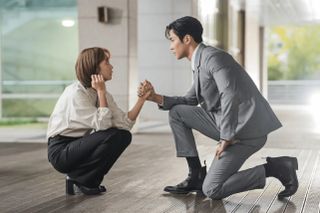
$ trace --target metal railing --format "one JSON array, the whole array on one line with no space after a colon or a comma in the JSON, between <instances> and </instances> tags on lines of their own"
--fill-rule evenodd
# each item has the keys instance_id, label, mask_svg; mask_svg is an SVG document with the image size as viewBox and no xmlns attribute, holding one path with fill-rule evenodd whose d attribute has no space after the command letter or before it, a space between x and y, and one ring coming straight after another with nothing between
<instances>
[{"instance_id":1,"label":"metal railing","mask_svg":"<svg viewBox=\"0 0 320 213\"><path fill-rule=\"evenodd\" d=\"M55 99L59 97L66 86L67 86L73 82L72 80L7 80L2 82L2 87L15 86L29 87L34 86L44 86L42 87L48 86L52 86L57 87L55 92L53 93L44 93L40 92L34 93L26 92L20 93L15 93L13 92L7 93L3 91L5 93L0 94L1 99Z\"/></svg>"}]
</instances>

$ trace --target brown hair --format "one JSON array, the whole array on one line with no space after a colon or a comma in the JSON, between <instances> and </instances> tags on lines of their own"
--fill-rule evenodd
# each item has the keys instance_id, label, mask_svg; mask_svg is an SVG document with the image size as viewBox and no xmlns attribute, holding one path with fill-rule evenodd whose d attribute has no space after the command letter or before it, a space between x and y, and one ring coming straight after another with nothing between
<instances>
[{"instance_id":1,"label":"brown hair","mask_svg":"<svg viewBox=\"0 0 320 213\"><path fill-rule=\"evenodd\" d=\"M107 58L108 61L110 57L110 53L107 49L96 47L92 47L94 48L89 48L82 50L77 59L75 66L76 74L77 78L80 82L85 88L90 88L91 86L91 75L96 74L98 74L100 70L99 68L99 64L104 60Z\"/></svg>"}]
</instances>

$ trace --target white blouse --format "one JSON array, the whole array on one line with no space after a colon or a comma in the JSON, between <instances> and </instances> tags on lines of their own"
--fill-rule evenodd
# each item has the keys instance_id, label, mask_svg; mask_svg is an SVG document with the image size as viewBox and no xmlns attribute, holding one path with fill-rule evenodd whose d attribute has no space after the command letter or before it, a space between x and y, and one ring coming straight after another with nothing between
<instances>
[{"instance_id":1,"label":"white blouse","mask_svg":"<svg viewBox=\"0 0 320 213\"><path fill-rule=\"evenodd\" d=\"M106 95L108 107L98 107L98 97L96 91L92 88L86 88L78 81L65 88L64 91L58 100L48 122L47 138L59 135L74 137L80 137L89 134L93 131L105 130L112 127L116 127L121 129L130 130L135 122L129 119L127 114L120 109L115 102L111 94L107 92Z\"/></svg>"}]
</instances>

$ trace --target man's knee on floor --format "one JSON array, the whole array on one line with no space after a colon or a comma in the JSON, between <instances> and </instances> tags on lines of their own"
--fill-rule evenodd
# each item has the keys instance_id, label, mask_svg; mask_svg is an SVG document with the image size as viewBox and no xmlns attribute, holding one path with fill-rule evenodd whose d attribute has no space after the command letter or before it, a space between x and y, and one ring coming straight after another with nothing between
<instances>
[{"instance_id":1,"label":"man's knee on floor","mask_svg":"<svg viewBox=\"0 0 320 213\"><path fill-rule=\"evenodd\" d=\"M210 198L215 200L219 200L223 198L221 195L221 193L222 183L213 183L209 184L204 182L203 187L202 185L202 190L204 194L205 195Z\"/></svg>"}]
</instances>

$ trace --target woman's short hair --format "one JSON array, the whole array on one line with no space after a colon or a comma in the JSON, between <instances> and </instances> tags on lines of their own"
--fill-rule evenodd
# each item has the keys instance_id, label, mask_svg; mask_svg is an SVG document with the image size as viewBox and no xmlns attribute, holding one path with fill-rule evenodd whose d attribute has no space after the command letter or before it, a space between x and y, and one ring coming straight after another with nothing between
<instances>
[{"instance_id":1,"label":"woman's short hair","mask_svg":"<svg viewBox=\"0 0 320 213\"><path fill-rule=\"evenodd\" d=\"M174 21L167 26L166 27L165 34L166 38L170 39L169 38L169 31L172 30L179 38L182 42L185 35L189 35L192 36L195 42L200 43L202 42L202 38L203 28L201 24L196 18L189 16L185 16Z\"/></svg>"},{"instance_id":2,"label":"woman's short hair","mask_svg":"<svg viewBox=\"0 0 320 213\"><path fill-rule=\"evenodd\" d=\"M91 47L93 48L89 48L82 50L77 59L75 66L76 74L77 78L80 82L85 88L90 88L91 86L91 75L96 74L100 72L99 64L104 60L109 60L110 56L110 52L106 49L97 47Z\"/></svg>"}]
</instances>

